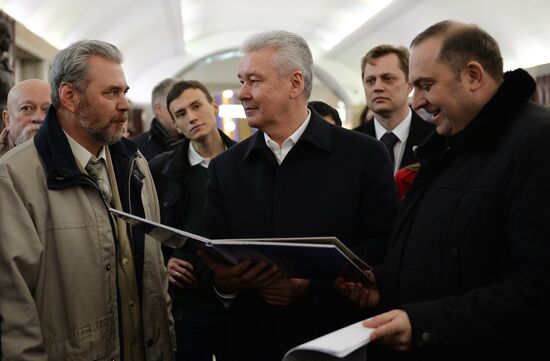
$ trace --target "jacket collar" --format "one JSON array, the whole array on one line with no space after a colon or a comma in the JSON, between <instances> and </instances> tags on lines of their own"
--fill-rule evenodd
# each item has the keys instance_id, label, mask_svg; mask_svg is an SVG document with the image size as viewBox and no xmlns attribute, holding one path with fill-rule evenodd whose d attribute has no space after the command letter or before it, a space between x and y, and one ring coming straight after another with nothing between
<instances>
[{"instance_id":1,"label":"jacket collar","mask_svg":"<svg viewBox=\"0 0 550 361\"><path fill-rule=\"evenodd\" d=\"M449 137L445 137L433 132L417 149L417 156L422 159L449 149L453 153L479 153L489 151L495 146L507 127L512 121L524 108L536 89L536 82L523 68L504 73L504 80L495 94L470 123L461 132Z\"/></svg>"},{"instance_id":2,"label":"jacket collar","mask_svg":"<svg viewBox=\"0 0 550 361\"><path fill-rule=\"evenodd\" d=\"M53 106L49 108L43 125L35 136L34 141L38 154L42 161L46 170L49 186L53 186L54 183L63 181L68 178L76 177L82 175L73 155L68 141L60 125L56 115L56 110ZM129 159L137 155L137 146L127 139L123 138L121 141L109 146L110 153L113 160L121 158Z\"/></svg>"},{"instance_id":3,"label":"jacket collar","mask_svg":"<svg viewBox=\"0 0 550 361\"><path fill-rule=\"evenodd\" d=\"M172 149L180 143L184 137L180 134L172 136L164 126L157 118L153 118L150 129L150 134L152 138L157 139L161 143L167 147L168 149Z\"/></svg>"},{"instance_id":4,"label":"jacket collar","mask_svg":"<svg viewBox=\"0 0 550 361\"><path fill-rule=\"evenodd\" d=\"M181 181L183 181L187 172L190 167L188 159L188 154L190 139L185 138L183 142L174 150L166 163L162 169L161 174L171 179L175 179ZM226 148L229 148L237 143L230 138L224 133L218 129L218 131Z\"/></svg>"},{"instance_id":5,"label":"jacket collar","mask_svg":"<svg viewBox=\"0 0 550 361\"><path fill-rule=\"evenodd\" d=\"M309 143L327 152L331 152L332 146L330 135L330 126L334 126L327 122L314 111L310 108L311 114L310 121L304 132L298 141L295 147L303 143ZM253 156L253 154L260 154L263 152L267 151L271 153L265 142L263 131L258 130L254 135L242 159L244 161Z\"/></svg>"}]
</instances>

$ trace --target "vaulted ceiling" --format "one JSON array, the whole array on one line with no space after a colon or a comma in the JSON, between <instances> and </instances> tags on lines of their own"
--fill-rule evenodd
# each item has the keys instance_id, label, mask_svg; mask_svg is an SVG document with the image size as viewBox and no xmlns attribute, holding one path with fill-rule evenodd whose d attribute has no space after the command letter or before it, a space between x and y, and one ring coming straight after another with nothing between
<instances>
[{"instance_id":1,"label":"vaulted ceiling","mask_svg":"<svg viewBox=\"0 0 550 361\"><path fill-rule=\"evenodd\" d=\"M181 74L194 67L212 62L212 67L203 74L205 82L236 83L235 60L223 66L223 60L232 57L246 36L261 31L279 29L295 32L305 37L312 48L318 77L347 101L356 104L363 100L359 63L366 50L380 42L407 46L415 35L433 23L449 18L479 24L499 41L507 69L550 63L550 28L547 24L550 11L550 1L546 0L285 0L50 0L0 0L0 8L37 34L59 48L83 38L105 40L118 46L124 52L126 77L131 87L130 98L137 103L148 103L152 86L165 77Z\"/></svg>"}]
</instances>

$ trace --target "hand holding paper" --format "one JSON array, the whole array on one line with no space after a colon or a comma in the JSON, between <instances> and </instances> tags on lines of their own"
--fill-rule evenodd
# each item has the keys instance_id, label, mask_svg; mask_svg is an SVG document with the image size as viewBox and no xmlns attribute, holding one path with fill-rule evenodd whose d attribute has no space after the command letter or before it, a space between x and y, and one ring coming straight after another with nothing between
<instances>
[{"instance_id":1,"label":"hand holding paper","mask_svg":"<svg viewBox=\"0 0 550 361\"><path fill-rule=\"evenodd\" d=\"M292 349L284 356L283 361L330 361L335 360L358 361L362 361L366 360L366 346L369 342L371 333L375 330L371 328L365 328L360 321L348 326L298 346Z\"/></svg>"},{"instance_id":2,"label":"hand holding paper","mask_svg":"<svg viewBox=\"0 0 550 361\"><path fill-rule=\"evenodd\" d=\"M384 344L393 349L399 351L405 351L409 349L412 343L412 327L407 313L404 310L396 309L371 318L363 322L363 327L376 328L371 334L369 339L373 342Z\"/></svg>"}]
</instances>

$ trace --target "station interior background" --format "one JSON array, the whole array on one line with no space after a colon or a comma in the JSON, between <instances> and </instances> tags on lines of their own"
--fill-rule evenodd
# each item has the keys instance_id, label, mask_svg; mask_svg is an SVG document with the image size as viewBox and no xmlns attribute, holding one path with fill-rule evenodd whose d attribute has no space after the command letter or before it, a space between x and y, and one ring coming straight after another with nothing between
<instances>
[{"instance_id":1,"label":"station interior background","mask_svg":"<svg viewBox=\"0 0 550 361\"><path fill-rule=\"evenodd\" d=\"M369 48L382 43L408 46L415 35L434 23L446 19L454 19L479 25L493 35L500 44L506 70L524 67L537 79L538 87L534 100L546 106L550 106L550 0L317 0L231 0L47 0L0 0L0 15L11 27L13 40L9 52L1 55L7 58L14 82L32 78L48 79L49 68L56 51L80 39L97 39L107 41L120 48L126 58L123 65L130 88L128 95L132 105L130 131L136 133L147 130L152 116L150 97L152 88L166 76L202 81L224 106L219 119L220 126L235 139L242 140L251 134L238 99L239 82L236 75L240 54L238 50L245 37L257 32L278 29L299 33L308 41L314 55L315 79L311 100L322 100L338 109L346 127L354 127L365 104L361 78L360 59Z\"/></svg>"}]
</instances>

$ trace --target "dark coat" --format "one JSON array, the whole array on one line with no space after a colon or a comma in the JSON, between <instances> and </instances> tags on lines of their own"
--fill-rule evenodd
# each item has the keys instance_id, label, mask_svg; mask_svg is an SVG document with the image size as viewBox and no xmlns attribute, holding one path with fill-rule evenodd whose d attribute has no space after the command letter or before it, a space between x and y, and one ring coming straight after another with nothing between
<instances>
[{"instance_id":1,"label":"dark coat","mask_svg":"<svg viewBox=\"0 0 550 361\"><path fill-rule=\"evenodd\" d=\"M191 166L188 161L189 139L185 139L174 151L165 152L152 159L149 164L157 190L160 206L162 223L175 228L183 229L183 221L189 209L188 203L189 195L184 192L187 175ZM217 306L222 304L216 299L211 298L213 274L196 255L178 250L174 250L163 246L163 251L166 263L173 256L184 259L194 265L194 275L197 280L197 285L176 291L177 300L182 301L195 310L210 310L214 307L210 301L214 300ZM237 143L219 130L224 145L228 148ZM182 306L174 302L174 311Z\"/></svg>"},{"instance_id":2,"label":"dark coat","mask_svg":"<svg viewBox=\"0 0 550 361\"><path fill-rule=\"evenodd\" d=\"M505 79L495 95L465 129L452 137L443 137L434 132L417 151L422 161L422 167L400 210L383 272L378 277L385 309L402 308L407 312L412 325L414 347L402 358L414 360L483 360L533 359L536 352L548 355L547 344L549 338L550 304L550 188L548 184L550 177L550 112L528 100L536 88L533 80L523 69L505 74Z\"/></svg>"},{"instance_id":3,"label":"dark coat","mask_svg":"<svg viewBox=\"0 0 550 361\"><path fill-rule=\"evenodd\" d=\"M184 138L183 135L171 136L166 129L158 119L154 118L152 121L150 130L136 136L131 139L138 147L140 151L148 161L164 152L172 150L180 144Z\"/></svg>"},{"instance_id":4,"label":"dark coat","mask_svg":"<svg viewBox=\"0 0 550 361\"><path fill-rule=\"evenodd\" d=\"M280 165L265 142L264 134L260 131L217 157L210 164L205 223L206 235L212 238L245 238L319 236L335 236L373 265L382 262L397 205L397 199L391 163L383 145L370 137L328 123L312 111L310 122L301 137ZM319 335L320 330L316 325L320 319L315 313L315 295L310 292L298 301L286 307L270 306L262 300L256 290L241 290L232 307L239 316L234 334L235 360L281 360L284 353L291 347ZM337 314L344 310L336 308L329 311Z\"/></svg>"},{"instance_id":5,"label":"dark coat","mask_svg":"<svg viewBox=\"0 0 550 361\"><path fill-rule=\"evenodd\" d=\"M418 162L418 160L414 154L413 148L421 144L421 143L435 128L433 124L426 121L417 114L416 112L412 111L411 124L402 159L398 168L403 168L414 163ZM353 129L376 138L374 120L370 120L358 127Z\"/></svg>"}]
</instances>

